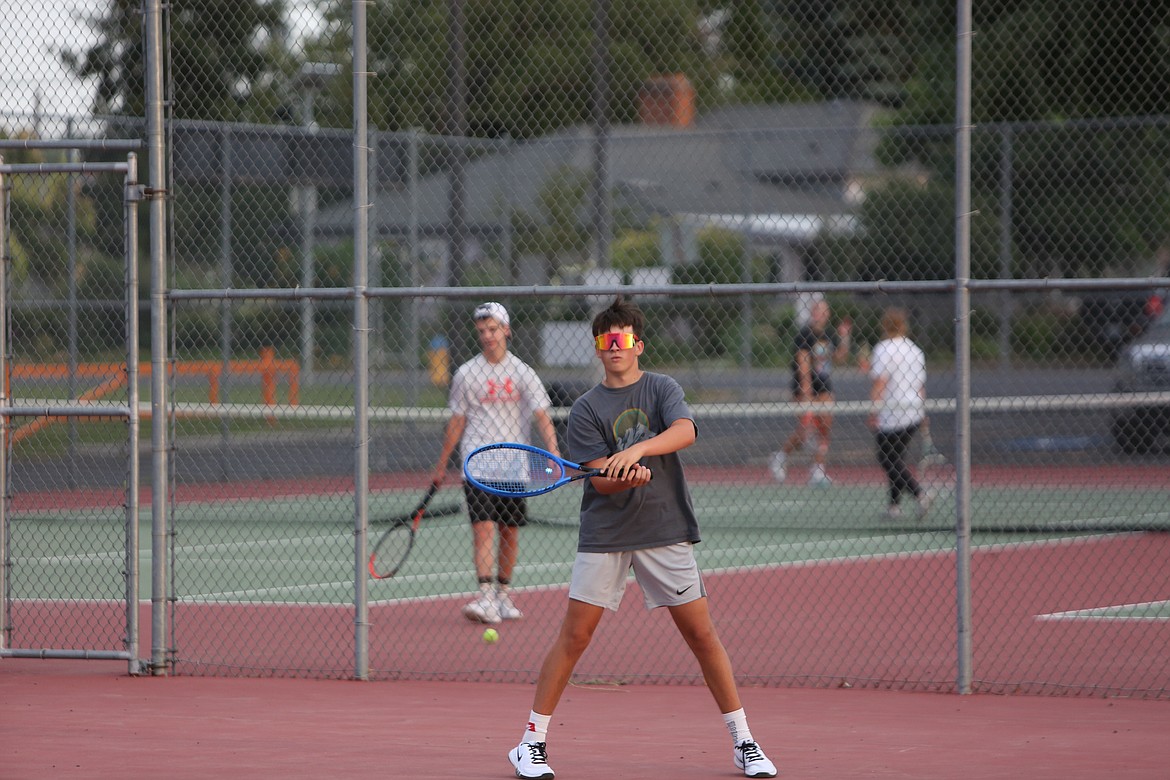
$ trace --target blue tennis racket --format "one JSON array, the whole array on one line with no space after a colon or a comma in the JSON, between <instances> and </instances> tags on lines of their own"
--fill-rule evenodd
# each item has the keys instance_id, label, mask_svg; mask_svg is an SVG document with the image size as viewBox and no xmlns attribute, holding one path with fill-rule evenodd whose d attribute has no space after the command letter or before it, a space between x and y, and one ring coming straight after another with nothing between
<instances>
[{"instance_id":1,"label":"blue tennis racket","mask_svg":"<svg viewBox=\"0 0 1170 780\"><path fill-rule=\"evenodd\" d=\"M494 443L475 449L465 459L463 468L465 477L470 484L479 489L498 496L520 498L540 495L580 479L603 475L602 470L586 468L537 447L518 443Z\"/></svg>"}]
</instances>

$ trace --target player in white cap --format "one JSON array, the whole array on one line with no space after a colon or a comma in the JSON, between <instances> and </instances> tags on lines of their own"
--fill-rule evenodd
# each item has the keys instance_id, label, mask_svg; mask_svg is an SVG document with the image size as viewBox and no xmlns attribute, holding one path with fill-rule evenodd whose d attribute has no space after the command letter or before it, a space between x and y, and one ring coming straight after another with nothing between
<instances>
[{"instance_id":1,"label":"player in white cap","mask_svg":"<svg viewBox=\"0 0 1170 780\"><path fill-rule=\"evenodd\" d=\"M501 303L491 301L476 306L473 316L481 353L459 367L452 378L448 405L451 413L433 478L443 481L451 455L459 445L462 459L478 446L505 441L530 443L533 421L547 450L559 455L555 428L549 414L550 401L546 388L534 370L508 350L507 340L511 333L509 312ZM465 484L464 488L473 534L473 560L480 591L461 611L468 620L491 624L524 616L513 602L509 591L517 558L519 530L527 522L525 499L496 497Z\"/></svg>"}]
</instances>

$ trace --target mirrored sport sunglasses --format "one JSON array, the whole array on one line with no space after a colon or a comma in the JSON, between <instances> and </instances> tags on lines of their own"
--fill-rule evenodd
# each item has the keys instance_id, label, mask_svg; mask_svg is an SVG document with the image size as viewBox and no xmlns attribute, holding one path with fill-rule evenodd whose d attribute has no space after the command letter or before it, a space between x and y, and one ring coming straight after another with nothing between
<instances>
[{"instance_id":1,"label":"mirrored sport sunglasses","mask_svg":"<svg viewBox=\"0 0 1170 780\"><path fill-rule=\"evenodd\" d=\"M595 340L596 348L603 351L609 351L615 345L622 350L632 349L638 340L635 335L631 333L620 332L616 333L611 332L598 335Z\"/></svg>"}]
</instances>

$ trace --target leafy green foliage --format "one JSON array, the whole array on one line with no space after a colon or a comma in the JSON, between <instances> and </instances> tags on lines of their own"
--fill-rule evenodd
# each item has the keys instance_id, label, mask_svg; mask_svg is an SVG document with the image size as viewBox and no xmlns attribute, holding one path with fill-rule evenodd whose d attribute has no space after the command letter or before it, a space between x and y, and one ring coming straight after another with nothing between
<instances>
[{"instance_id":1,"label":"leafy green foliage","mask_svg":"<svg viewBox=\"0 0 1170 780\"><path fill-rule=\"evenodd\" d=\"M276 89L287 82L271 78L282 71L291 72L293 64L283 48L285 4L282 0L170 0L164 34L168 36L170 98L177 118L272 121L283 97ZM78 78L96 81L95 113L145 116L145 74L146 66L141 0L111 0L104 14L90 20L97 42L83 52L69 51L62 58Z\"/></svg>"},{"instance_id":2,"label":"leafy green foliage","mask_svg":"<svg viewBox=\"0 0 1170 780\"><path fill-rule=\"evenodd\" d=\"M612 267L626 275L639 268L648 268L662 265L662 256L659 235L655 230L628 230L618 237L611 246Z\"/></svg>"},{"instance_id":3,"label":"leafy green foliage","mask_svg":"<svg viewBox=\"0 0 1170 780\"><path fill-rule=\"evenodd\" d=\"M1108 3L1081 0L1056 6L1043 0L1019 0L1009 3L975 4L972 90L974 201L984 217L998 217L1002 169L1007 165L1011 172L1013 276L1096 276L1111 273L1137 273L1167 242L1164 227L1170 215L1170 173L1164 163L1170 155L1170 131L1139 121L1088 121L1093 119L1143 117L1164 112L1166 87L1170 76L1170 2ZM907 84L907 98L891 123L953 125L955 99L954 42L942 36L949 28L929 24L930 37L918 42L917 71ZM900 133L882 149L883 160L890 165L920 164L940 182L951 182L954 170L953 140L946 134L927 139ZM1042 123L1007 129L994 123Z\"/></svg>"},{"instance_id":4,"label":"leafy green foliage","mask_svg":"<svg viewBox=\"0 0 1170 780\"><path fill-rule=\"evenodd\" d=\"M920 44L947 14L954 10L945 4L914 2L889 3L870 0L827 2L815 0L746 0L732 4L715 0L701 4L708 14L723 21L724 58L720 64L733 80L735 101L762 102L849 99L868 100L895 107L904 101L910 82L919 70Z\"/></svg>"},{"instance_id":5,"label":"leafy green foliage","mask_svg":"<svg viewBox=\"0 0 1170 780\"><path fill-rule=\"evenodd\" d=\"M593 4L588 0L468 0L463 5L467 135L527 139L590 120L592 86ZM367 36L369 65L379 76L370 83L370 121L376 127L392 130L416 128L435 134L452 133L449 95L452 83L449 5L445 0L405 1L370 5ZM635 96L646 77L666 73L685 72L702 96L712 94L715 75L698 39L698 11L693 0L626 0L611 5L609 30L611 121L630 122L637 116ZM329 61L343 61L350 46L347 4L329 4L327 33L308 48ZM330 98L338 102L323 115L346 116L349 97L345 87Z\"/></svg>"}]
</instances>

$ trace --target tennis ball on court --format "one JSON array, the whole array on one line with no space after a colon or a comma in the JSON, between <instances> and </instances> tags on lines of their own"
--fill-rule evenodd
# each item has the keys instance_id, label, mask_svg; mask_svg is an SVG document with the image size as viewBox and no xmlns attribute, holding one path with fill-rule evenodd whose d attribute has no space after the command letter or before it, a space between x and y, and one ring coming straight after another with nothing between
<instances>
[{"instance_id":1,"label":"tennis ball on court","mask_svg":"<svg viewBox=\"0 0 1170 780\"><path fill-rule=\"evenodd\" d=\"M493 628L488 628L484 630L482 637L483 641L488 644L496 644L499 640L499 634L497 630Z\"/></svg>"}]
</instances>

